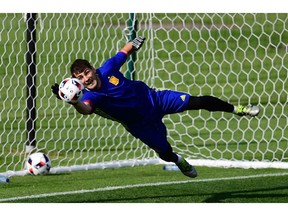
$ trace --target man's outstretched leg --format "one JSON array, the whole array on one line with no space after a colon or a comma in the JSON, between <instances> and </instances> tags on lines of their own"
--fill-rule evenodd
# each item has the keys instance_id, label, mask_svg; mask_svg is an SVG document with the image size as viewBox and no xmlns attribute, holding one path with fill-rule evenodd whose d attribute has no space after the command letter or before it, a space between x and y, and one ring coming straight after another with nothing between
<instances>
[{"instance_id":1,"label":"man's outstretched leg","mask_svg":"<svg viewBox=\"0 0 288 216\"><path fill-rule=\"evenodd\" d=\"M251 105L245 106L241 105L235 106L231 104L212 96L198 96L200 97L194 96L190 96L187 108L187 110L195 110L204 109L212 112L215 111L229 112L241 116L245 116L245 115L254 117L258 115L261 109L257 106Z\"/></svg>"}]
</instances>

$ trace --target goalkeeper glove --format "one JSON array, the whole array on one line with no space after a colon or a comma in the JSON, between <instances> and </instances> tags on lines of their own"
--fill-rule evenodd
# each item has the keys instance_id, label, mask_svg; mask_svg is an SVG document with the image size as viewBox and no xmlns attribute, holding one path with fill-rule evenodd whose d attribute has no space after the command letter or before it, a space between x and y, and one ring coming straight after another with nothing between
<instances>
[{"instance_id":1,"label":"goalkeeper glove","mask_svg":"<svg viewBox=\"0 0 288 216\"><path fill-rule=\"evenodd\" d=\"M140 37L136 37L136 38L132 40L132 46L134 51L138 51L141 47L143 44L146 38L141 36Z\"/></svg>"},{"instance_id":2,"label":"goalkeeper glove","mask_svg":"<svg viewBox=\"0 0 288 216\"><path fill-rule=\"evenodd\" d=\"M60 97L58 91L59 93L59 86L56 82L55 84L51 86L52 93L58 98L56 99L62 100Z\"/></svg>"}]
</instances>

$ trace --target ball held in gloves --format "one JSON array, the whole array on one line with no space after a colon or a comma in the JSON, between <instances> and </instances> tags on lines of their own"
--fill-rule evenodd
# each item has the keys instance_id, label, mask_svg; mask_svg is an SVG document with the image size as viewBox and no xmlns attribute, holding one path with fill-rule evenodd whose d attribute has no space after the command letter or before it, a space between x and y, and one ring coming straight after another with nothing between
<instances>
[{"instance_id":1,"label":"ball held in gloves","mask_svg":"<svg viewBox=\"0 0 288 216\"><path fill-rule=\"evenodd\" d=\"M59 95L62 100L66 102L74 104L80 101L83 95L84 87L83 83L78 79L76 78L66 78L60 83L59 88Z\"/></svg>"}]
</instances>

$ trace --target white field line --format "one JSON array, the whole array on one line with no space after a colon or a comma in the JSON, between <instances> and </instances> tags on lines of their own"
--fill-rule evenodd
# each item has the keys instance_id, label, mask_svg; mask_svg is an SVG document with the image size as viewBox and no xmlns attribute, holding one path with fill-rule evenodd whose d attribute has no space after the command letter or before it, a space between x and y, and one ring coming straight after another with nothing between
<instances>
[{"instance_id":1,"label":"white field line","mask_svg":"<svg viewBox=\"0 0 288 216\"><path fill-rule=\"evenodd\" d=\"M184 184L188 183L209 182L217 181L234 180L248 179L255 178L269 177L278 176L283 176L288 175L288 172L280 172L282 173L264 174L257 175L241 176L232 177L218 178L211 178L205 179L180 181L163 182L147 183L141 184L137 184L118 186L114 186L99 188L87 190L81 190L62 192L58 192L43 194L24 196L15 197L7 198L0 199L0 202L15 201L27 199L35 199L39 198L57 196L64 195L68 195L86 193L97 192L108 191L126 189L141 187L161 186L162 185Z\"/></svg>"}]
</instances>

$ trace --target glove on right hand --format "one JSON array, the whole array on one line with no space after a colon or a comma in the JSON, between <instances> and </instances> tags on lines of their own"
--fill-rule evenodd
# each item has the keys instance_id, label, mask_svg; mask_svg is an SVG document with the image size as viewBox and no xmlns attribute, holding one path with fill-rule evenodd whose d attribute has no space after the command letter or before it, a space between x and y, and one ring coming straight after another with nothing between
<instances>
[{"instance_id":1,"label":"glove on right hand","mask_svg":"<svg viewBox=\"0 0 288 216\"><path fill-rule=\"evenodd\" d=\"M133 50L138 51L142 46L146 38L141 36L140 37L136 37L136 38L132 40L132 44Z\"/></svg>"}]
</instances>

